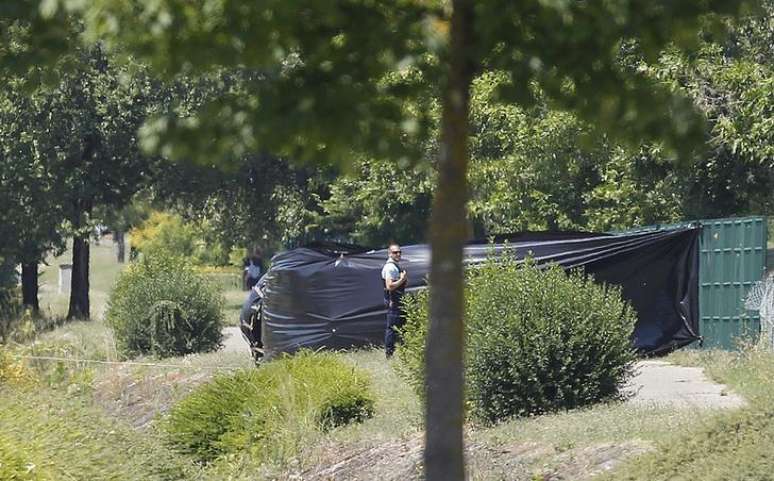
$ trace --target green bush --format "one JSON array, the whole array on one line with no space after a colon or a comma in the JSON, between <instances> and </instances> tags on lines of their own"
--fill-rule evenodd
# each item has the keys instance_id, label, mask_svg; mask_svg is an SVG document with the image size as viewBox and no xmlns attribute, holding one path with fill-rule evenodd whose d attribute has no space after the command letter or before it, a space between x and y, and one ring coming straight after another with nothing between
<instances>
[{"instance_id":1,"label":"green bush","mask_svg":"<svg viewBox=\"0 0 774 481\"><path fill-rule=\"evenodd\" d=\"M217 234L208 221L187 221L179 215L171 213L157 211L152 213L141 225L130 232L133 247L144 255L153 257L170 255L184 257L190 262L199 265L225 265L229 263L230 248L217 239Z\"/></svg>"},{"instance_id":2,"label":"green bush","mask_svg":"<svg viewBox=\"0 0 774 481\"><path fill-rule=\"evenodd\" d=\"M258 369L241 370L231 374L219 376L209 383L201 386L174 407L163 424L171 442L183 451L194 455L204 461L210 461L222 454L248 451L260 459L285 459L296 454L305 441L313 434L352 422L359 422L372 415L374 402L368 378L330 353L301 352L296 355L265 364Z\"/></svg>"},{"instance_id":3,"label":"green bush","mask_svg":"<svg viewBox=\"0 0 774 481\"><path fill-rule=\"evenodd\" d=\"M223 316L222 312L223 298L207 281L197 274L181 258L169 257L147 257L127 268L119 277L109 299L105 322L114 330L117 346L120 352L130 357L140 354L150 354L163 357L216 350L219 346L222 338Z\"/></svg>"},{"instance_id":4,"label":"green bush","mask_svg":"<svg viewBox=\"0 0 774 481\"><path fill-rule=\"evenodd\" d=\"M636 320L634 310L621 299L620 289L597 284L579 272L566 273L557 265L540 269L531 260L521 265L512 259L493 259L467 273L465 326L466 344L466 395L472 416L488 424L512 416L528 415L573 408L616 397L622 384L631 376L635 355L630 339ZM407 302L407 323L404 336L405 342L398 352L401 373L421 392L423 384L424 345L427 334L427 294L423 293Z\"/></svg>"}]
</instances>

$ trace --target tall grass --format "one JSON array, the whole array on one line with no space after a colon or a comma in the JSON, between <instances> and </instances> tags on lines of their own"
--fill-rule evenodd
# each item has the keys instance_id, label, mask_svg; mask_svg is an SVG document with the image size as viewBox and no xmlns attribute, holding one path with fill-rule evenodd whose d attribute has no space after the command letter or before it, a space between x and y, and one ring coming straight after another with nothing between
<instances>
[{"instance_id":1,"label":"tall grass","mask_svg":"<svg viewBox=\"0 0 774 481\"><path fill-rule=\"evenodd\" d=\"M167 481L192 479L198 470L184 458L176 455L166 448L153 433L139 433L129 429L119 422L105 418L101 413L85 404L81 398L69 396L66 392L44 389L11 390L0 386L0 473L7 476L0 479L61 480L88 480Z\"/></svg>"}]
</instances>

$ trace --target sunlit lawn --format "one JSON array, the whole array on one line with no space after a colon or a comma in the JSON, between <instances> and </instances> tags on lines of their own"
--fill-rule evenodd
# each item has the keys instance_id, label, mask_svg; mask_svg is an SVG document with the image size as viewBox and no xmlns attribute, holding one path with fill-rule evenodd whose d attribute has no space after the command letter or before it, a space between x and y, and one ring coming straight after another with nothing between
<instances>
[{"instance_id":1,"label":"sunlit lawn","mask_svg":"<svg viewBox=\"0 0 774 481\"><path fill-rule=\"evenodd\" d=\"M106 235L98 244L93 241L90 246L90 294L91 314L94 319L101 318L106 308L110 292L119 274L128 264L117 263L116 249L111 237ZM69 300L69 286L60 293L59 278L59 265L72 263L71 242L68 241L68 249L59 256L49 256L40 267L40 287L39 296L42 313L52 319L66 316ZM224 321L226 325L238 325L240 308L247 294L239 288L239 275L236 270L234 274L224 274L210 275L214 285L220 287L225 298L224 309ZM130 239L127 235L127 255Z\"/></svg>"}]
</instances>

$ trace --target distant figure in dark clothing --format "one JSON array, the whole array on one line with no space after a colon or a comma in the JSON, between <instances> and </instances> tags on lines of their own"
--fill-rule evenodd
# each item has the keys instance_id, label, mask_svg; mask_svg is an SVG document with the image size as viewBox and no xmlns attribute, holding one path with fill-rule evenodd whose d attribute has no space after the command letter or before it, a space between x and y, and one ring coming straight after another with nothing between
<instances>
[{"instance_id":1,"label":"distant figure in dark clothing","mask_svg":"<svg viewBox=\"0 0 774 481\"><path fill-rule=\"evenodd\" d=\"M250 257L246 258L244 262L243 283L246 291L252 289L257 283L263 273L263 268L262 266L263 262L260 254L260 250L256 249Z\"/></svg>"},{"instance_id":2,"label":"distant figure in dark clothing","mask_svg":"<svg viewBox=\"0 0 774 481\"><path fill-rule=\"evenodd\" d=\"M384 281L384 301L387 308L387 321L385 335L385 349L386 357L389 358L393 355L396 343L399 339L399 334L398 329L404 325L405 321L405 316L402 309L402 299L407 281L406 271L400 267L399 263L402 253L399 244L391 243L388 249L389 257L382 270L381 276Z\"/></svg>"}]
</instances>

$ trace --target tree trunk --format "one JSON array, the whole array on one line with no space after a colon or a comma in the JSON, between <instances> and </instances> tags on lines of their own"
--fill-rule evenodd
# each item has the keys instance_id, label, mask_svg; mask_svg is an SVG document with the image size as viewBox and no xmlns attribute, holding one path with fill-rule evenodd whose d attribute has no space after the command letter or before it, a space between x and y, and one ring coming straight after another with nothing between
<instances>
[{"instance_id":1,"label":"tree trunk","mask_svg":"<svg viewBox=\"0 0 774 481\"><path fill-rule=\"evenodd\" d=\"M74 208L72 220L74 234L73 238L72 259L72 273L69 305L67 319L90 319L89 284L89 269L90 257L89 232L82 228L91 212L92 206L90 200L76 200Z\"/></svg>"},{"instance_id":2,"label":"tree trunk","mask_svg":"<svg viewBox=\"0 0 774 481\"><path fill-rule=\"evenodd\" d=\"M24 307L32 309L36 314L39 310L38 287L39 287L38 264L37 262L31 262L22 264L22 300Z\"/></svg>"},{"instance_id":3,"label":"tree trunk","mask_svg":"<svg viewBox=\"0 0 774 481\"><path fill-rule=\"evenodd\" d=\"M463 272L462 255L467 233L466 203L468 194L466 173L468 160L467 141L468 133L469 93L475 65L472 59L473 0L454 0L451 26L451 38L448 79L444 89L438 184L434 199L430 223L430 237L432 252L430 279L430 327L426 351L426 412L425 477L427 481L462 481L465 476L463 441Z\"/></svg>"},{"instance_id":4,"label":"tree trunk","mask_svg":"<svg viewBox=\"0 0 774 481\"><path fill-rule=\"evenodd\" d=\"M114 241L116 247L117 263L125 263L125 235L123 231L116 230L113 235Z\"/></svg>"},{"instance_id":5,"label":"tree trunk","mask_svg":"<svg viewBox=\"0 0 774 481\"><path fill-rule=\"evenodd\" d=\"M89 319L90 315L89 296L89 247L88 236L84 236L80 234L73 238L72 274L71 285L71 289L67 319Z\"/></svg>"}]
</instances>

